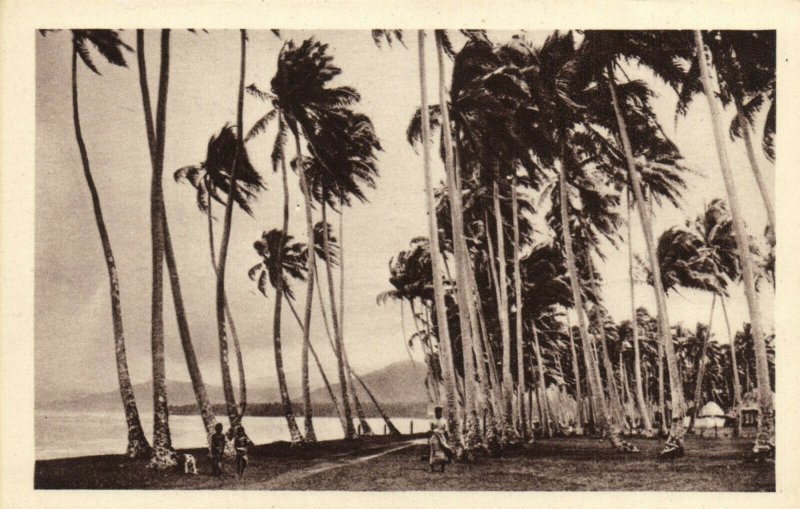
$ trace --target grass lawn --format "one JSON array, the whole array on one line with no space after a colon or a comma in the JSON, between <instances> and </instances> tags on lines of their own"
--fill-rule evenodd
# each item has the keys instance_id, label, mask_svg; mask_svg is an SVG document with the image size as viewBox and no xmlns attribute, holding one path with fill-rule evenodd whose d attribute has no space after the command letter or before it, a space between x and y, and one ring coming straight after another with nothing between
<instances>
[{"instance_id":1,"label":"grass lawn","mask_svg":"<svg viewBox=\"0 0 800 509\"><path fill-rule=\"evenodd\" d=\"M285 443L270 444L254 449L245 478L237 479L233 474L232 464L227 467L228 476L220 479L211 476L202 450L190 451L198 461L199 476L187 476L174 471L156 472L144 468L146 462L130 461L118 456L101 456L36 462L35 488L174 489L272 489L295 490L504 490L559 491L582 490L663 491L775 491L775 464L755 464L744 461L753 443L743 439L714 439L689 436L686 441L687 456L676 460L658 460L657 454L662 445L658 440L633 439L642 452L634 455L622 455L613 452L606 441L589 438L561 438L537 441L534 445L506 450L500 458L479 457L474 464L450 464L444 474L428 472L428 463L420 458L426 454L426 445L417 445L371 457L404 444L389 437L374 437L362 440L355 446L336 441L324 442L312 448L292 449Z\"/></svg>"}]
</instances>

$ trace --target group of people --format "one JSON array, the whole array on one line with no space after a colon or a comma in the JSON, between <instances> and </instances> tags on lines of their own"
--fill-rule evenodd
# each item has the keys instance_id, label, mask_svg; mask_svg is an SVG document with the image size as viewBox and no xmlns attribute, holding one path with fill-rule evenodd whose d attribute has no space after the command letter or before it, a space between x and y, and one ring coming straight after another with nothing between
<instances>
[{"instance_id":1,"label":"group of people","mask_svg":"<svg viewBox=\"0 0 800 509\"><path fill-rule=\"evenodd\" d=\"M248 462L248 451L252 443L246 434L243 426L239 425L229 429L227 433L223 433L223 425L219 423L215 425L215 433L212 434L209 440L209 455L212 465L212 474L220 477L223 473L223 464L225 455L225 451L228 441L232 441L235 454L236 475L242 477Z\"/></svg>"}]
</instances>

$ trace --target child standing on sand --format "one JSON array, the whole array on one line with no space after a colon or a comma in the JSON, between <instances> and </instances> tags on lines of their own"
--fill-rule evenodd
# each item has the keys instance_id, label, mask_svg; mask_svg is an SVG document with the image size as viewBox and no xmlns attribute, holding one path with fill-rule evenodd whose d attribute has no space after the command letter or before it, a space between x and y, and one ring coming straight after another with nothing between
<instances>
[{"instance_id":1,"label":"child standing on sand","mask_svg":"<svg viewBox=\"0 0 800 509\"><path fill-rule=\"evenodd\" d=\"M211 437L209 446L212 465L212 471L214 476L221 476L223 472L222 469L222 464L226 442L226 438L222 431L223 431L223 425L219 422L215 427L215 432Z\"/></svg>"},{"instance_id":2,"label":"child standing on sand","mask_svg":"<svg viewBox=\"0 0 800 509\"><path fill-rule=\"evenodd\" d=\"M248 462L248 450L252 443L245 433L244 427L240 425L236 428L234 440L234 446L236 454L236 471L238 476L242 477Z\"/></svg>"}]
</instances>

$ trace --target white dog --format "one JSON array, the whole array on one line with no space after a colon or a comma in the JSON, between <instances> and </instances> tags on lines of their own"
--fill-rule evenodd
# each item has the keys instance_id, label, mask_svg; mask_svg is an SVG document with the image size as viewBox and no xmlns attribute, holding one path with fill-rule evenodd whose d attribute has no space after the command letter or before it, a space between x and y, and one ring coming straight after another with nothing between
<instances>
[{"instance_id":1,"label":"white dog","mask_svg":"<svg viewBox=\"0 0 800 509\"><path fill-rule=\"evenodd\" d=\"M194 456L190 454L184 454L184 473L187 474L196 475L198 474L195 460Z\"/></svg>"}]
</instances>

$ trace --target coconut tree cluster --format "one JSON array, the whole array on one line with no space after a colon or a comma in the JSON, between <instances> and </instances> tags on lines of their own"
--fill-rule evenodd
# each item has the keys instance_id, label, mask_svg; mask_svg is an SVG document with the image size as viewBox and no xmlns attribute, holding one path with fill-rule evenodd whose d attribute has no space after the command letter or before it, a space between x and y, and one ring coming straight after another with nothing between
<instances>
[{"instance_id":1,"label":"coconut tree cluster","mask_svg":"<svg viewBox=\"0 0 800 509\"><path fill-rule=\"evenodd\" d=\"M774 162L775 110L775 33L763 31L556 31L536 45L523 34L495 42L482 30L419 30L417 34L419 106L408 122L407 140L420 154L424 188L428 229L389 261L390 289L378 297L379 304L393 299L409 310L414 330L401 332L408 347L422 349L426 369L425 385L430 402L445 409L457 457L469 461L481 453L499 455L505 446L570 430L604 435L617 452L638 451L625 437L633 430L666 436L664 456L682 455L686 415L691 429L702 403L713 401L732 408L742 405L743 393L757 393L760 426L754 452L774 455L774 340L766 332L759 305L760 277L774 282L774 210L756 155L758 147ZM216 337L227 418L233 428L246 419L248 398L242 349L229 296L226 274L247 268L229 266L234 214L253 219L254 202L263 194L282 203L281 214L267 221L251 252L253 264L247 273L272 313L272 329L263 344L273 352L281 403L293 445L316 443L309 373L317 369L348 441L371 432L360 396L366 393L392 433L399 433L349 360L345 322L344 211L367 202L368 190L378 185L381 139L328 45L313 38L296 41L274 30L272 42L281 47L269 83L254 83L248 76L248 33L240 29L235 119L211 132L205 154L182 154L185 166L173 171L176 182L188 183L206 223L211 267L208 290L215 298ZM160 31L157 89L151 92L144 31L137 29L134 49L114 30L72 30L72 98L75 135L108 270L117 372L128 431L128 457L148 458L155 469L174 465L166 383L163 276L166 265L180 339L205 434L217 424L195 352L167 217L163 188L169 102L171 31ZM80 122L79 94L84 68L98 75L97 54L112 65L124 67L135 52L150 165L151 333L154 427L151 444L142 429L128 371L119 278ZM689 169L655 113L651 83L627 76L632 67L644 68L676 94L676 119L700 96L705 96L711 120L708 139L714 139L726 195L712 198L697 218L657 234L652 219L665 207L681 207ZM766 212L768 249L761 251L744 220L727 153L745 151ZM631 314L617 322L610 314L603 271L607 257L628 250ZM670 320L667 295L685 290L704 292L710 296L709 321L689 328ZM302 405L290 398L283 352L286 327L296 327L301 336ZM750 313L739 333L728 320L726 303L736 291L745 295ZM265 162L250 157L247 144L270 133L271 151ZM712 323L718 300L729 332L726 344L712 337ZM372 30L377 45L409 42L402 30ZM299 188L304 224L289 225L291 196ZM636 282L653 292L655 310L649 311L636 303ZM634 220L639 222L646 252L634 254L631 238ZM332 349L336 366L323 366L318 349ZM720 108L736 111L725 135ZM259 113L253 126L245 126L245 105ZM436 93L429 96L428 75L436 76ZM230 356L232 349L236 361L237 396ZM429 44L435 50L436 63L427 62ZM286 325L284 303L293 317Z\"/></svg>"},{"instance_id":2,"label":"coconut tree cluster","mask_svg":"<svg viewBox=\"0 0 800 509\"><path fill-rule=\"evenodd\" d=\"M482 31L462 31L464 46L456 52L447 31L433 31L438 57L439 104L429 104L424 45L431 33L419 31L421 106L408 123L408 143L422 148L428 204L429 237L416 239L390 262L392 290L382 295L409 304L417 331L408 340L422 345L428 370L426 381L431 402L446 406L460 456L468 459L481 449L496 455L505 444L530 440L535 432L547 436L566 424L581 433L586 426L607 437L617 451L634 452L637 447L621 438L633 425L652 435L656 426L667 436L663 455L682 455L687 414L691 430L702 402L723 400L730 408L742 404L736 350L722 347L711 338L711 319L690 332L669 320L667 292L691 289L711 294L711 310L743 286L750 306L753 336L761 339L748 354L759 363L761 376L767 377L766 344L754 281L757 275L775 264L773 252L762 258L745 228L725 159L726 141L715 130L728 199L713 199L697 220L659 234L652 228L656 207L680 206L689 173L678 147L665 133L651 103L655 93L647 82L629 78L625 68L644 67L676 93L675 115L684 114L688 104L699 92L708 96L713 120L719 124L718 102L737 106L730 141L742 139L760 189L764 185L753 153L752 132L761 129L765 155L772 157L774 101L774 34L768 32L596 31L553 33L539 46L520 35L505 43L490 41ZM619 250L627 243L632 317L616 324L606 308L602 268L608 250ZM762 421L755 452L769 455L775 449L769 378L758 383ZM657 307L653 318L636 304L634 283L648 281ZM432 147L438 145L445 181L437 188L431 177ZM633 219L640 222L646 253L634 256L630 238ZM554 387L572 397L571 414L547 394ZM396 31L377 31L377 41L402 40ZM711 69L718 73L719 91L706 84ZM756 125L760 109L768 110L764 126ZM766 214L772 214L768 193L763 192Z\"/></svg>"}]
</instances>

